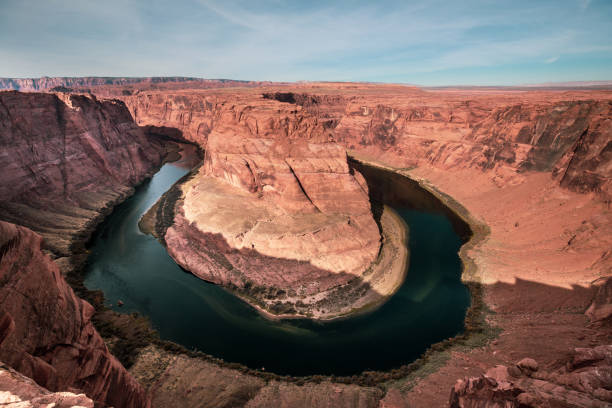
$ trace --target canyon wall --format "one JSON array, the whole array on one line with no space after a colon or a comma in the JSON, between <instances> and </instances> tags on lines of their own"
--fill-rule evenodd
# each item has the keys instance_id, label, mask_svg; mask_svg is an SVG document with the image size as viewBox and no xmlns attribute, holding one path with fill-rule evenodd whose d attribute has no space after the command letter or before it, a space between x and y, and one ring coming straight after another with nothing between
<instances>
[{"instance_id":1,"label":"canyon wall","mask_svg":"<svg viewBox=\"0 0 612 408\"><path fill-rule=\"evenodd\" d=\"M609 277L612 270L610 200L612 117L610 92L426 91L410 87L358 84L304 84L288 88L140 91L112 89L125 103L86 96L0 92L1 209L3 243L0 262L3 284L0 295L12 309L0 317L0 358L9 360L53 390L54 383L89 390L99 398L111 396L106 379L128 399L113 404L139 404L142 393L91 332L90 308L67 289L56 268L63 258L52 262L37 249L40 244L57 256L70 255L103 210L126 196L161 161L161 149L132 122L127 107L147 133L182 138L207 147L204 163L196 174L157 205L157 227L175 259L208 280L248 289L242 294L284 300L295 308L299 294L321 290L302 282L321 282L323 287L346 286L356 276L333 265L355 265L353 272L359 271L380 248L380 234L371 217L364 180L346 165L345 149L365 160L381 163L451 196L440 195L448 204L487 225L488 234L476 246L462 250L462 259L472 262L463 279L482 285L484 303L496 313L487 316L488 324L502 328L502 336L481 346L457 347L422 379L407 378L388 384L386 394L367 397L371 406L395 407L444 405L458 377L470 384L487 383L484 394L498 392L489 377L468 382L498 364L510 367L524 357L535 357L545 373L573 376L558 369L574 347L593 347L611 343ZM161 401L181 400L194 385L192 378L161 377L155 386ZM272 405L291 395L296 406L308 406L309 397L325 390L314 383L298 397L294 390L266 393L265 401ZM41 274L64 309L39 294L33 273ZM60 315L38 324L33 340L17 340L32 329L26 316ZM483 400L461 384L454 390L457 401ZM179 366L171 362L166 372L179 372L199 364L185 357ZM585 404L610 402L607 392L589 393ZM533 391L532 380L520 374L521 390ZM287 304L267 304L276 315L287 311ZM246 379L232 371L227 389ZM548 382L568 389L573 387L550 377ZM276 275L261 274L273 264ZM27 229L13 224L22 224L41 234L45 240ZM278 259L280 253L287 253L294 259ZM95 364L95 374L83 376ZM605 379L601 389L612 389ZM358 394L369 390L354 386ZM211 373L220 370L210 363Z\"/></svg>"},{"instance_id":2,"label":"canyon wall","mask_svg":"<svg viewBox=\"0 0 612 408\"><path fill-rule=\"evenodd\" d=\"M0 360L52 391L81 390L97 402L118 407L144 407L149 405L145 392L108 350L92 323L93 307L76 296L59 271L70 271L83 257L84 242L95 226L113 206L131 194L134 186L153 173L162 164L164 145L145 136L121 101L113 100L99 101L94 96L58 94L22 93L0 91L0 207L0 272L2 283L0 287L0 302L2 309Z\"/></svg>"},{"instance_id":3,"label":"canyon wall","mask_svg":"<svg viewBox=\"0 0 612 408\"><path fill-rule=\"evenodd\" d=\"M46 90L57 87L74 88L115 85L119 85L123 86L132 84L151 83L184 82L197 80L197 78L181 77L43 77L39 78L0 78L0 90L15 90L25 92L34 92Z\"/></svg>"},{"instance_id":4,"label":"canyon wall","mask_svg":"<svg viewBox=\"0 0 612 408\"><path fill-rule=\"evenodd\" d=\"M490 171L499 186L520 181L522 173L530 171L553 172L563 186L579 191L598 191L609 199L612 193L612 185L610 179L612 157L611 130L612 103L608 100L576 100L570 95L566 101L561 94L550 98L535 95L520 102L511 97L506 101L471 100L455 101L448 97L436 104L434 97L419 102L410 100L395 104L391 101L375 101L360 99L351 102L336 129L337 140L351 149L365 152L401 167L416 167L427 164L446 170L469 167Z\"/></svg>"},{"instance_id":5,"label":"canyon wall","mask_svg":"<svg viewBox=\"0 0 612 408\"><path fill-rule=\"evenodd\" d=\"M91 320L94 310L92 306L76 296L61 274L57 265L46 255L41 252L41 237L27 228L0 221L0 314L0 360L45 388L54 391L80 390L96 401L114 407L144 407L149 405L144 390L109 352L102 339L95 329Z\"/></svg>"},{"instance_id":6,"label":"canyon wall","mask_svg":"<svg viewBox=\"0 0 612 408\"><path fill-rule=\"evenodd\" d=\"M147 137L134 123L130 114L122 102L113 100L99 101L93 96L61 94L45 94L10 92L0 92L0 166L3 170L0 176L0 210L2 219L25 226L41 234L45 239L44 246L59 256L69 256L74 243L83 239L98 219L100 212L123 200L131 191L132 187L151 175L162 161L162 149L160 144Z\"/></svg>"},{"instance_id":7,"label":"canyon wall","mask_svg":"<svg viewBox=\"0 0 612 408\"><path fill-rule=\"evenodd\" d=\"M22 92L53 92L70 93L95 94L100 97L111 98L135 94L145 91L156 90L209 89L239 88L250 88L273 85L282 87L283 83L275 83L267 81L254 81L223 79L209 79L190 77L42 77L40 78L0 78L0 90L14 90Z\"/></svg>"},{"instance_id":8,"label":"canyon wall","mask_svg":"<svg viewBox=\"0 0 612 408\"><path fill-rule=\"evenodd\" d=\"M276 89L246 90L232 93L220 91L151 92L123 98L139 124L178 128L186 139L205 145L210 131L226 122L228 113L234 110L234 118L265 103L260 99L273 99L293 107L297 118L314 117L318 125L325 130L328 138L351 150L357 151L401 168L431 165L445 170L470 167L491 171L491 175L500 186L520 181L522 173L528 171L552 172L562 185L576 191L598 191L609 199L612 192L610 181L612 146L611 123L612 105L609 92L536 92L502 91L478 92L426 91L416 88L380 85L372 86L363 85L337 89L323 85L318 87L306 85L280 91ZM265 119L261 117L244 125L251 131L256 131ZM282 119L280 112L270 112L270 121ZM303 128L295 131L307 134Z\"/></svg>"},{"instance_id":9,"label":"canyon wall","mask_svg":"<svg viewBox=\"0 0 612 408\"><path fill-rule=\"evenodd\" d=\"M126 90L126 86L134 86L134 89L141 89L161 87L216 88L243 86L259 86L261 82L235 80L223 79L207 79L191 77L43 77L39 78L0 78L0 90L15 90L23 92L37 92L50 90L54 88L71 88L77 90L81 89L90 90L94 89L98 91L111 91L119 89Z\"/></svg>"},{"instance_id":10,"label":"canyon wall","mask_svg":"<svg viewBox=\"0 0 612 408\"><path fill-rule=\"evenodd\" d=\"M428 167L447 172L472 169L482 174L499 188L522 184L530 174L549 173L561 186L580 192L595 192L605 201L610 200L612 192L612 105L609 92L566 93L560 92L507 92L503 93L433 92L410 87L361 85L336 89L332 86L307 84L293 89L191 90L172 92L146 92L122 97L138 123L154 134L165 134L197 143L205 149L204 164L197 176L186 184L173 227L168 224L166 240L171 255L182 265L206 280L242 288L249 286L279 289L296 303L295 293L314 295L338 285L347 285L351 275L358 276L373 259L378 246L371 238L375 230L368 220L368 208L360 175L347 167L343 152L346 148L358 156L389 164L400 169ZM245 251L240 259L264 255L267 263L280 257L309 262L317 270L292 273L297 283L287 283L287 273L279 266L277 276L244 272L249 266L225 256L230 271L220 273L223 264L204 255L206 243L215 243L216 252ZM312 293L299 287L309 273L319 287ZM198 251L186 251L186 236L192 242L202 242ZM194 225L209 238L197 237L190 230ZM335 280L325 280L325 271L336 273ZM305 270L302 266L291 266L296 272ZM344 224L336 216L341 215L349 220ZM308 232L303 225L315 226ZM296 222L296 214L304 217Z\"/></svg>"}]
</instances>

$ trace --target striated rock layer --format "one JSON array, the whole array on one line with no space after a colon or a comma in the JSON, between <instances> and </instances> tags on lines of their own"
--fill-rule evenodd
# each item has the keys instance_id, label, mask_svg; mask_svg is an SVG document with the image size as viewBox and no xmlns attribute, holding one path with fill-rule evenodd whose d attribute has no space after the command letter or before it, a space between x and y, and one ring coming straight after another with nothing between
<instances>
[{"instance_id":1,"label":"striated rock layer","mask_svg":"<svg viewBox=\"0 0 612 408\"><path fill-rule=\"evenodd\" d=\"M0 221L0 332L0 360L49 390L60 391L76 389L86 393L92 399L115 407L144 407L149 405L145 392L123 367L109 352L102 339L93 326L91 319L94 313L93 307L77 297L62 276L57 265L46 255L41 252L41 237L27 228Z\"/></svg>"},{"instance_id":2,"label":"striated rock layer","mask_svg":"<svg viewBox=\"0 0 612 408\"><path fill-rule=\"evenodd\" d=\"M160 165L162 158L162 147L145 136L142 130L135 125L129 112L121 101L111 100L98 101L95 97L82 95L0 92L0 166L3 170L0 176L0 218L31 228L45 237L45 245L57 255L66 256L71 255L71 245L83 235L98 218L100 211L123 199L132 192L132 187L146 178Z\"/></svg>"},{"instance_id":3,"label":"striated rock layer","mask_svg":"<svg viewBox=\"0 0 612 408\"><path fill-rule=\"evenodd\" d=\"M60 91L58 92L77 91L89 92L93 90L97 93L110 95L119 94L128 94L135 90L143 89L186 88L217 88L241 86L259 86L263 84L269 84L269 82L246 81L222 79L209 79L190 77L42 77L40 78L0 78L0 90L15 90L23 92Z\"/></svg>"},{"instance_id":4,"label":"striated rock layer","mask_svg":"<svg viewBox=\"0 0 612 408\"><path fill-rule=\"evenodd\" d=\"M121 101L115 100L98 101L95 97L82 95L0 92L0 208L1 227L0 274L2 282L0 286L0 341L0 360L52 391L79 389L101 404L123 407L144 407L150 404L142 388L110 353L92 324L93 307L75 296L59 271L69 271L81 261L83 245L93 228L114 205L132 193L133 187L154 172L161 163L164 150L161 144L145 136ZM56 258L52 260L41 252L41 247Z\"/></svg>"},{"instance_id":5,"label":"striated rock layer","mask_svg":"<svg viewBox=\"0 0 612 408\"><path fill-rule=\"evenodd\" d=\"M307 84L298 87L229 90L145 92L123 98L139 124L176 128L187 138L204 146L211 131L231 119L241 121L253 133L275 121L290 134L297 130L310 137L314 128L291 125L304 119L319 125L328 139L397 167L405 168L428 165L447 170L455 168L475 168L490 172L498 186L520 181L522 171L552 171L562 185L577 191L599 191L610 197L610 143L611 91L530 92L506 90L472 91L426 91L416 88L387 85L364 85ZM285 104L276 111L268 111L268 117L250 115L268 104L265 100L276 100Z\"/></svg>"}]
</instances>

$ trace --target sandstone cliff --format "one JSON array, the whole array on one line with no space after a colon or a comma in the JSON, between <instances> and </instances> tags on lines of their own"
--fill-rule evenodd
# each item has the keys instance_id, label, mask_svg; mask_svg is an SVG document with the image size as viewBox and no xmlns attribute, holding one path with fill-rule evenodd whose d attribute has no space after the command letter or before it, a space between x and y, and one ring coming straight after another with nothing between
<instances>
[{"instance_id":1,"label":"sandstone cliff","mask_svg":"<svg viewBox=\"0 0 612 408\"><path fill-rule=\"evenodd\" d=\"M71 254L71 245L86 236L102 210L123 199L131 192L131 188L153 172L161 163L161 146L145 136L134 122L122 102L113 100L99 101L93 96L61 94L28 94L16 92L0 92L0 166L3 170L0 176L0 219L26 226L39 233L45 238L45 246L58 255L67 256Z\"/></svg>"},{"instance_id":2,"label":"sandstone cliff","mask_svg":"<svg viewBox=\"0 0 612 408\"><path fill-rule=\"evenodd\" d=\"M118 407L144 407L149 405L145 392L116 359L111 355L91 322L94 311L92 306L77 297L61 275L58 266L47 256L41 252L41 237L27 228L0 221L0 314L0 360L21 373L31 378L40 385L52 391L80 390L96 401Z\"/></svg>"},{"instance_id":3,"label":"sandstone cliff","mask_svg":"<svg viewBox=\"0 0 612 408\"><path fill-rule=\"evenodd\" d=\"M3 170L0 176L0 219L10 222L2 222L1 233L0 269L2 277L0 300L2 308L0 360L54 392L78 387L98 402L119 407L141 407L149 405L144 391L109 352L91 322L94 309L75 295L60 273L59 267L66 271L71 269L92 229L112 206L129 195L134 186L151 174L161 163L164 150L161 144L150 139L134 123L123 103L115 100L99 101L95 97L82 95L0 92L0 165ZM54 262L41 252L41 247L57 258Z\"/></svg>"},{"instance_id":4,"label":"sandstone cliff","mask_svg":"<svg viewBox=\"0 0 612 408\"><path fill-rule=\"evenodd\" d=\"M360 98L351 102L336 129L337 139L350 149L364 152L404 168L431 165L444 170L470 167L490 171L492 178L500 186L519 182L526 171L553 172L563 186L582 191L597 191L609 198L612 192L610 177L612 126L612 103L608 100L575 100L573 96L565 100L561 94L548 99L535 96L521 101L511 98L499 100L475 99L457 100L452 96L434 94L397 101L382 101Z\"/></svg>"},{"instance_id":5,"label":"sandstone cliff","mask_svg":"<svg viewBox=\"0 0 612 408\"><path fill-rule=\"evenodd\" d=\"M316 123L329 140L333 140L346 147L402 168L430 165L443 169L472 167L489 171L499 186L520 181L522 172L531 171L552 171L563 186L579 191L598 191L610 197L610 175L612 94L606 91L542 92L497 91L483 92L457 91L425 91L421 89L386 85L341 87L326 85L307 84L280 91L276 88L258 90L218 91L149 92L123 98L139 124L175 128L187 139L205 146L208 135L217 126L227 122L228 111L235 115L246 115L249 111L265 104L261 99L276 100L294 109L296 118L310 117L310 123ZM257 132L257 126L262 126L266 119L261 116L249 123L241 117L250 132ZM281 120L289 108L281 108L278 112L269 111L268 121ZM287 134L297 131L310 137L310 128L288 128Z\"/></svg>"},{"instance_id":6,"label":"sandstone cliff","mask_svg":"<svg viewBox=\"0 0 612 408\"><path fill-rule=\"evenodd\" d=\"M83 394L77 394L70 392L59 392L53 393L41 387L28 378L24 376L4 365L0 365L0 398L0 404L7 407L14 408L46 408L50 407L59 408L72 408L77 407L90 408L94 408L94 402Z\"/></svg>"}]
</instances>

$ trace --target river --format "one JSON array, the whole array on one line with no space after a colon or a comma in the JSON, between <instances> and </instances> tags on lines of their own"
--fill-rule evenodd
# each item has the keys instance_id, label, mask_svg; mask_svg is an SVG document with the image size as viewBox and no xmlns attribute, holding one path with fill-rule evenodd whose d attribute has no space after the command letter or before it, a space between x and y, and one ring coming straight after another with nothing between
<instances>
[{"instance_id":1,"label":"river","mask_svg":"<svg viewBox=\"0 0 612 408\"><path fill-rule=\"evenodd\" d=\"M464 226L436 200L414 187L416 194L404 185L395 185L395 178L376 171L364 171L369 183L377 189L373 195L395 209L409 226L410 261L406 280L397 293L381 307L369 313L342 320L323 323L306 320L290 320L272 321L264 318L248 305L219 286L204 282L177 266L158 240L139 231L138 220L152 204L180 178L190 170L186 162L167 163L147 182L138 187L135 194L117 207L98 229L92 238L85 281L87 288L103 290L107 302L116 310L125 313L137 312L148 317L161 338L233 362L282 374L300 375L319 374L350 375L367 370L388 370L414 361L432 344L460 333L463 329L466 311L470 303L469 291L460 281L462 266L457 252L467 238ZM392 181L391 185L379 182L381 178ZM388 193L400 189L402 194Z\"/></svg>"}]
</instances>

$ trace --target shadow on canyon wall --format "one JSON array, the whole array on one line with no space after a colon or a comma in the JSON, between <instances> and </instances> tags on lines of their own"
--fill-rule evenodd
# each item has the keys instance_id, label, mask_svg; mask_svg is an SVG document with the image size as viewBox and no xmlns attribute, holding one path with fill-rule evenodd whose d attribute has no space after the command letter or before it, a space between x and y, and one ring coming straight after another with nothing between
<instances>
[{"instance_id":1,"label":"shadow on canyon wall","mask_svg":"<svg viewBox=\"0 0 612 408\"><path fill-rule=\"evenodd\" d=\"M496 304L496 312L501 314L506 313L521 313L567 311L579 313L584 313L591 303L597 291L597 287L586 287L573 284L571 289L517 278L514 283L499 282L485 287Z\"/></svg>"},{"instance_id":2,"label":"shadow on canyon wall","mask_svg":"<svg viewBox=\"0 0 612 408\"><path fill-rule=\"evenodd\" d=\"M368 185L370 200L373 208L380 207L381 203L394 207L400 207L443 215L449 219L455 231L464 243L468 242L473 234L469 224L465 221L433 194L420 186L418 182L407 177L388 170L368 165L349 158L350 167L360 172L364 177Z\"/></svg>"}]
</instances>

